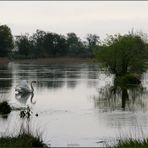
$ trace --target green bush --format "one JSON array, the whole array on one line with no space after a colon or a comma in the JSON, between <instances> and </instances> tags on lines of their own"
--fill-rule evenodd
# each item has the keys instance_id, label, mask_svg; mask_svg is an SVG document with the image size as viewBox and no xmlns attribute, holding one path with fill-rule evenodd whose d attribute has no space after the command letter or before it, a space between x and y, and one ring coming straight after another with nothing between
<instances>
[{"instance_id":1,"label":"green bush","mask_svg":"<svg viewBox=\"0 0 148 148\"><path fill-rule=\"evenodd\" d=\"M141 141L141 140L128 139L126 140L120 140L118 144L115 146L113 147L120 148L148 148L148 139L145 139Z\"/></svg>"},{"instance_id":2,"label":"green bush","mask_svg":"<svg viewBox=\"0 0 148 148\"><path fill-rule=\"evenodd\" d=\"M5 101L3 102L1 102L0 105L0 114L9 114L11 111L12 110L9 104Z\"/></svg>"},{"instance_id":3,"label":"green bush","mask_svg":"<svg viewBox=\"0 0 148 148\"><path fill-rule=\"evenodd\" d=\"M20 134L16 137L1 137L0 140L0 148L9 148L24 147L30 147L28 148L35 147L47 147L43 142L39 136L38 137L34 137L32 134L28 133L24 133Z\"/></svg>"},{"instance_id":4,"label":"green bush","mask_svg":"<svg viewBox=\"0 0 148 148\"><path fill-rule=\"evenodd\" d=\"M141 79L140 75L134 73L131 73L127 74L123 76L121 76L115 77L115 82L114 80L115 84L116 85L124 86L129 85L139 85L141 82L140 78Z\"/></svg>"}]
</instances>

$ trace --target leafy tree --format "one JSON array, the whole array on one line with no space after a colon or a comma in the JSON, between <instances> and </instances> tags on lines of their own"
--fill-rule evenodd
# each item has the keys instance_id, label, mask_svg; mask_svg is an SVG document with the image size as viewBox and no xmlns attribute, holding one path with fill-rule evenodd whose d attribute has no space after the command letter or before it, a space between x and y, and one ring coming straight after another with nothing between
<instances>
[{"instance_id":1,"label":"leafy tree","mask_svg":"<svg viewBox=\"0 0 148 148\"><path fill-rule=\"evenodd\" d=\"M87 38L89 48L92 48L96 46L100 43L100 42L99 38L100 40L99 36L98 36L95 34L87 34L86 40Z\"/></svg>"},{"instance_id":2,"label":"leafy tree","mask_svg":"<svg viewBox=\"0 0 148 148\"><path fill-rule=\"evenodd\" d=\"M66 53L66 49L67 49L65 37L61 35L59 35L55 33L48 33L45 35L44 42L44 46L49 56L56 56L65 55Z\"/></svg>"},{"instance_id":3,"label":"leafy tree","mask_svg":"<svg viewBox=\"0 0 148 148\"><path fill-rule=\"evenodd\" d=\"M82 52L84 47L82 42L80 38L78 37L77 36L75 33L68 33L67 35L67 39L68 53L70 56L76 56L77 54L77 56L81 55Z\"/></svg>"},{"instance_id":4,"label":"leafy tree","mask_svg":"<svg viewBox=\"0 0 148 148\"><path fill-rule=\"evenodd\" d=\"M14 45L13 40L13 36L12 36L10 28L6 25L1 25L0 28L0 56L7 56L8 54L11 50L12 48L13 50Z\"/></svg>"},{"instance_id":5,"label":"leafy tree","mask_svg":"<svg viewBox=\"0 0 148 148\"><path fill-rule=\"evenodd\" d=\"M30 38L31 41L33 45L32 54L34 54L35 57L42 57L47 56L46 50L45 47L44 43L45 45L45 40L46 32L45 32L41 30L36 30L36 34L35 32Z\"/></svg>"},{"instance_id":6,"label":"leafy tree","mask_svg":"<svg viewBox=\"0 0 148 148\"><path fill-rule=\"evenodd\" d=\"M87 34L86 41L87 39L87 46L88 44L87 48L86 48L88 53L87 53L89 57L94 57L92 49L95 48L98 44L99 46L100 41L100 37L98 35L94 34Z\"/></svg>"},{"instance_id":7,"label":"leafy tree","mask_svg":"<svg viewBox=\"0 0 148 148\"><path fill-rule=\"evenodd\" d=\"M30 57L31 49L32 51L33 46L29 38L29 36L27 33L26 35L16 36L16 43L19 50L18 49L19 54L24 55L26 57Z\"/></svg>"},{"instance_id":8,"label":"leafy tree","mask_svg":"<svg viewBox=\"0 0 148 148\"><path fill-rule=\"evenodd\" d=\"M122 76L127 74L128 73L140 73L143 71L144 67L145 58L144 57L146 52L145 51L145 44L141 37L133 34L126 34L128 35L120 36L122 35L109 36L102 46L103 47L99 47L99 51L97 48L95 49L96 57L98 60L102 62L108 67L109 71L117 76Z\"/></svg>"},{"instance_id":9,"label":"leafy tree","mask_svg":"<svg viewBox=\"0 0 148 148\"><path fill-rule=\"evenodd\" d=\"M63 56L67 55L67 46L65 37L61 35L55 34L54 36L54 40L53 44L54 42L55 52L56 50L55 55L58 56Z\"/></svg>"}]
</instances>

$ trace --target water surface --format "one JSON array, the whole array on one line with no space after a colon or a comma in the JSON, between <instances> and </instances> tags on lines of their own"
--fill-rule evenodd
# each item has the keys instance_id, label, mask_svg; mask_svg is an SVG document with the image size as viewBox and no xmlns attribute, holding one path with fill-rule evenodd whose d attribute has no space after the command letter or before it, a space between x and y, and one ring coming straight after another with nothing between
<instances>
[{"instance_id":1,"label":"water surface","mask_svg":"<svg viewBox=\"0 0 148 148\"><path fill-rule=\"evenodd\" d=\"M20 111L12 111L7 118L1 117L0 120L0 135L4 134L7 135L12 134L14 135L18 133L23 124L30 127L31 131L35 133L38 132L42 137L44 142L53 146L93 146L99 147L106 146L106 143L114 143L117 138L121 135L126 138L128 134L139 138L145 135L148 131L148 92L147 94L148 73L146 72L143 76L142 86L127 88L119 88L113 89L113 76L101 70L97 64L67 64L69 65L61 64L44 65L22 64L10 63L7 65L0 65L0 86L1 100L8 100L11 106L18 108L29 106L31 108L32 114L30 118L20 118ZM28 80L29 83L34 80L38 82L34 86L34 96L29 95L21 96L15 96L15 87L20 81L25 79ZM141 129L145 129L142 134Z\"/></svg>"}]
</instances>

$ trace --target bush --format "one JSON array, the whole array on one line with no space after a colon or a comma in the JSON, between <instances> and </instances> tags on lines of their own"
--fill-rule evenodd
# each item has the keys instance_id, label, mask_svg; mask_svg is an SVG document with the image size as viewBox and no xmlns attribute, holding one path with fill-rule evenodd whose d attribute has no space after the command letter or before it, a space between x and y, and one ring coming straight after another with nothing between
<instances>
[{"instance_id":1,"label":"bush","mask_svg":"<svg viewBox=\"0 0 148 148\"><path fill-rule=\"evenodd\" d=\"M148 146L148 139L145 139L141 141L141 140L128 139L126 140L120 140L118 144L115 146L113 147L120 148L147 148Z\"/></svg>"},{"instance_id":2,"label":"bush","mask_svg":"<svg viewBox=\"0 0 148 148\"><path fill-rule=\"evenodd\" d=\"M115 77L115 84L118 85L122 86L131 85L139 85L141 82L140 78L141 79L140 75L132 73L128 74L127 74L123 76Z\"/></svg>"},{"instance_id":3,"label":"bush","mask_svg":"<svg viewBox=\"0 0 148 148\"><path fill-rule=\"evenodd\" d=\"M3 102L1 102L0 105L0 114L9 114L11 111L12 110L9 104L5 101Z\"/></svg>"},{"instance_id":4,"label":"bush","mask_svg":"<svg viewBox=\"0 0 148 148\"><path fill-rule=\"evenodd\" d=\"M135 74L143 73L144 69L146 52L145 48L145 44L143 40L142 40L140 36L132 34L128 34L123 36L120 35L110 36L105 43L101 46L95 49L94 50L96 57L96 59L104 64L112 74L114 74L117 76L124 76L129 73L137 73Z\"/></svg>"},{"instance_id":5,"label":"bush","mask_svg":"<svg viewBox=\"0 0 148 148\"><path fill-rule=\"evenodd\" d=\"M20 134L16 137L1 137L0 140L0 147L2 148L11 147L9 148L24 147L47 147L40 138L41 137L34 137L32 134L28 133L24 133Z\"/></svg>"}]
</instances>

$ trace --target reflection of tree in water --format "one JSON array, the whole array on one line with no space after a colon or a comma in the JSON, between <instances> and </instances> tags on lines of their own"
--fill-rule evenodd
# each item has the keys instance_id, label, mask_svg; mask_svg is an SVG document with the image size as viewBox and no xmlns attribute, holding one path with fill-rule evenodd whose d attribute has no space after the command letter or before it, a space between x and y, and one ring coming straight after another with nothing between
<instances>
[{"instance_id":1,"label":"reflection of tree in water","mask_svg":"<svg viewBox=\"0 0 148 148\"><path fill-rule=\"evenodd\" d=\"M77 84L77 78L78 80L81 76L80 77L80 73L77 69L77 71L68 71L66 72L67 84L68 88L75 88Z\"/></svg>"},{"instance_id":2,"label":"reflection of tree in water","mask_svg":"<svg viewBox=\"0 0 148 148\"><path fill-rule=\"evenodd\" d=\"M98 65L88 65L88 70L87 68L88 74L87 75L88 79L97 79L98 77L98 72L99 68Z\"/></svg>"},{"instance_id":3,"label":"reflection of tree in water","mask_svg":"<svg viewBox=\"0 0 148 148\"><path fill-rule=\"evenodd\" d=\"M96 79L98 79L99 71L98 72L99 69L97 65L88 65L87 69L88 67L87 72L87 83L88 87L92 88L90 87L96 87L97 86L97 82Z\"/></svg>"},{"instance_id":4,"label":"reflection of tree in water","mask_svg":"<svg viewBox=\"0 0 148 148\"><path fill-rule=\"evenodd\" d=\"M98 97L94 97L95 103L95 107L98 108L103 111L109 111L120 110L133 111L138 110L142 110L146 109L146 105L148 105L145 103L147 95L145 90L141 85L117 86L112 86L108 85L106 86L100 90L99 95Z\"/></svg>"},{"instance_id":5,"label":"reflection of tree in water","mask_svg":"<svg viewBox=\"0 0 148 148\"><path fill-rule=\"evenodd\" d=\"M52 88L57 89L61 88L65 85L67 85L68 88L75 88L80 81L80 79L84 79L87 80L88 78L88 84L91 88L92 87L96 86L96 81L94 81L98 76L97 70L98 72L98 67L97 65L89 64L71 64L73 65L65 64L51 64L47 65L23 64L13 64L13 70L16 81L17 84L19 80L25 79L29 81L31 80L35 80L39 82L37 83L36 87L39 88Z\"/></svg>"},{"instance_id":6,"label":"reflection of tree in water","mask_svg":"<svg viewBox=\"0 0 148 148\"><path fill-rule=\"evenodd\" d=\"M4 91L2 92L5 93L7 92L11 89L12 85L12 69L8 66L10 65L0 65L0 90Z\"/></svg>"},{"instance_id":7,"label":"reflection of tree in water","mask_svg":"<svg viewBox=\"0 0 148 148\"><path fill-rule=\"evenodd\" d=\"M58 80L53 80L49 81L50 80L46 81L39 81L41 82L37 83L37 87L40 88L52 88L56 89L60 88L64 85L64 81L60 80L62 81Z\"/></svg>"},{"instance_id":8,"label":"reflection of tree in water","mask_svg":"<svg viewBox=\"0 0 148 148\"><path fill-rule=\"evenodd\" d=\"M40 78L40 83L37 84L37 87L43 88L47 87L48 88L55 88L53 89L62 88L67 82L67 86L70 88L72 88L76 87L77 81L77 79L81 77L80 72L80 67L74 66L74 67L63 65L57 65L50 67L52 66L47 67L45 67L49 69L44 69L45 73L42 72L44 71L40 71L37 75L38 81Z\"/></svg>"}]
</instances>

